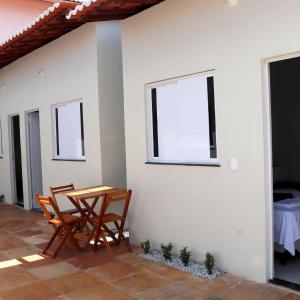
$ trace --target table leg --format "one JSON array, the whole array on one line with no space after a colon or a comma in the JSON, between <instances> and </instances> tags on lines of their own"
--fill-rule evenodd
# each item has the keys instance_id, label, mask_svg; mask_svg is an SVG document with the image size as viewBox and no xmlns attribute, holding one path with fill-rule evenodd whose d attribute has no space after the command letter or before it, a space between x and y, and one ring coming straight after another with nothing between
<instances>
[{"instance_id":1,"label":"table leg","mask_svg":"<svg viewBox=\"0 0 300 300\"><path fill-rule=\"evenodd\" d=\"M97 202L100 197L95 197L91 206L90 206L86 200L82 199L81 201L88 211L86 215L85 216L84 224L83 227L87 226L87 222L89 222L93 227L93 222L90 220L91 216L97 216L97 215L94 211L95 205L96 207Z\"/></svg>"},{"instance_id":2,"label":"table leg","mask_svg":"<svg viewBox=\"0 0 300 300\"><path fill-rule=\"evenodd\" d=\"M74 197L72 197L68 196L68 198L76 208L79 212L83 220L85 220L85 216L86 218L85 214L80 205L78 199L77 199ZM82 232L84 230L84 226L82 226L79 231Z\"/></svg>"}]
</instances>

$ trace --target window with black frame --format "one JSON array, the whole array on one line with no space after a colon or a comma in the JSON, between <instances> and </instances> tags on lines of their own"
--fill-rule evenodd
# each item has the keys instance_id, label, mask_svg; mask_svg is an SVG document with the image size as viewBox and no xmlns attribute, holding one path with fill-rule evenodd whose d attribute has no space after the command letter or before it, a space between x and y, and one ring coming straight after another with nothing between
<instances>
[{"instance_id":1,"label":"window with black frame","mask_svg":"<svg viewBox=\"0 0 300 300\"><path fill-rule=\"evenodd\" d=\"M216 130L215 107L214 74L211 72L207 72L173 79L152 84L146 86L147 102L147 125L148 161L156 163L211 164L218 164L217 159L217 151Z\"/></svg>"},{"instance_id":2,"label":"window with black frame","mask_svg":"<svg viewBox=\"0 0 300 300\"><path fill-rule=\"evenodd\" d=\"M85 160L84 132L83 115L83 105L82 101L74 101L70 102L52 106L53 129L53 136L54 144L53 142L54 159L69 160Z\"/></svg>"}]
</instances>

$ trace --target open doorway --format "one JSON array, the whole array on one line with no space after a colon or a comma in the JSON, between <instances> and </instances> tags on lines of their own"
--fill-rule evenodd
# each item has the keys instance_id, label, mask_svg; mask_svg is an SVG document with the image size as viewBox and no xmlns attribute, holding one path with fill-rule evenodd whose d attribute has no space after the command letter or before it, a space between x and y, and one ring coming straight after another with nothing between
<instances>
[{"instance_id":1,"label":"open doorway","mask_svg":"<svg viewBox=\"0 0 300 300\"><path fill-rule=\"evenodd\" d=\"M23 186L22 167L21 142L20 133L20 119L19 115L15 115L10 117L11 141L11 151L12 173L12 187L13 203L20 206L24 206Z\"/></svg>"},{"instance_id":2,"label":"open doorway","mask_svg":"<svg viewBox=\"0 0 300 300\"><path fill-rule=\"evenodd\" d=\"M300 290L300 199L300 93L300 57L285 59L269 63L271 107L272 147L273 189L273 232L274 254L274 278L275 282L295 288Z\"/></svg>"},{"instance_id":3,"label":"open doorway","mask_svg":"<svg viewBox=\"0 0 300 300\"><path fill-rule=\"evenodd\" d=\"M28 113L27 114L27 140L28 156L29 190L29 194L31 202L30 205L31 209L39 209L39 206L35 199L35 195L39 194L42 195L43 193L42 169L41 152L40 127L39 111L33 111Z\"/></svg>"}]
</instances>

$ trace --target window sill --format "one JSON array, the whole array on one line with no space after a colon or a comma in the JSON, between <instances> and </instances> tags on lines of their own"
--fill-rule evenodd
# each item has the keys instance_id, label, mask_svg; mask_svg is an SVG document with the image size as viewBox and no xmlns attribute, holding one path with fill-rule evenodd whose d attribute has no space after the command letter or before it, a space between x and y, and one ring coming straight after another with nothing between
<instances>
[{"instance_id":1,"label":"window sill","mask_svg":"<svg viewBox=\"0 0 300 300\"><path fill-rule=\"evenodd\" d=\"M217 163L186 163L182 162L178 163L166 162L145 162L145 164L154 165L170 165L187 166L196 166L213 167L221 167L221 164Z\"/></svg>"},{"instance_id":2,"label":"window sill","mask_svg":"<svg viewBox=\"0 0 300 300\"><path fill-rule=\"evenodd\" d=\"M73 159L59 158L52 158L52 161L63 161L78 162L85 162L86 160L85 158L81 159Z\"/></svg>"}]
</instances>

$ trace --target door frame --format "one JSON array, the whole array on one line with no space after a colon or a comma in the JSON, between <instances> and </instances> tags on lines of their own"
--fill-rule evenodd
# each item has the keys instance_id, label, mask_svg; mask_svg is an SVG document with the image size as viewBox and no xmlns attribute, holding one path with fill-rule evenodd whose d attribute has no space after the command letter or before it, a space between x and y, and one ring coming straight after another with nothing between
<instances>
[{"instance_id":1,"label":"door frame","mask_svg":"<svg viewBox=\"0 0 300 300\"><path fill-rule=\"evenodd\" d=\"M9 147L9 152L10 170L11 190L12 202L13 206L17 204L17 194L16 179L15 166L14 149L15 145L14 144L13 126L12 121L13 121L13 117L18 116L20 121L21 119L19 112L8 116L8 127ZM21 136L20 139L21 141Z\"/></svg>"},{"instance_id":2,"label":"door frame","mask_svg":"<svg viewBox=\"0 0 300 300\"><path fill-rule=\"evenodd\" d=\"M270 74L270 69L269 67L271 63L284 60L300 57L300 52L293 52L293 53L277 55L272 57L263 59L262 62L262 67L263 95L263 108L264 146L264 152L265 158L264 162L265 172L265 180L266 218L266 270L267 276L266 280L268 281L274 279L274 249L273 220L273 171L272 164L273 166L272 131L271 97Z\"/></svg>"},{"instance_id":3,"label":"door frame","mask_svg":"<svg viewBox=\"0 0 300 300\"><path fill-rule=\"evenodd\" d=\"M32 180L31 163L30 150L31 152L30 145L30 136L29 121L29 117L30 113L37 112L40 114L40 110L38 109L31 109L33 110L26 111L25 114L25 125L26 145L26 152L27 168L28 188L29 210L30 208L30 210L34 209L32 201Z\"/></svg>"}]
</instances>

